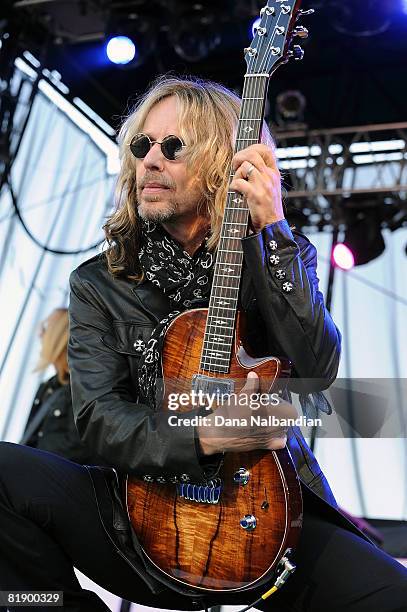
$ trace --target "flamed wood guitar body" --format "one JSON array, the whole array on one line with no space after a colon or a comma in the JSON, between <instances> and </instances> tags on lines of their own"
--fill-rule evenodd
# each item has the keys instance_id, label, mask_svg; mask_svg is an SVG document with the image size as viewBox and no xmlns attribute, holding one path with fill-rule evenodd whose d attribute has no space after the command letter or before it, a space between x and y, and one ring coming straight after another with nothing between
<instances>
[{"instance_id":1,"label":"flamed wood guitar body","mask_svg":"<svg viewBox=\"0 0 407 612\"><path fill-rule=\"evenodd\" d=\"M227 453L220 474L222 486L219 502L214 504L186 500L178 494L176 484L146 483L137 479L129 479L127 497L129 515L138 538L148 558L160 569L174 579L195 588L213 591L231 591L257 586L271 571L287 548L294 548L300 532L302 516L301 493L297 476L288 451L284 449L277 451L254 451L246 453ZM187 312L177 317L166 332L163 354L163 369L165 389L164 407L169 393L191 393L191 378L199 369L207 312L206 308ZM257 359L250 357L241 344L238 319L235 348L228 374L217 374L216 378L233 378L236 382L236 393L244 386L248 370L255 370L260 377L262 393L272 388L274 380L287 374L287 364L274 357ZM239 521L246 515L254 515L257 521L256 528L251 531L243 530ZM250 472L249 482L244 485L234 483L234 475L243 466Z\"/></svg>"}]
</instances>

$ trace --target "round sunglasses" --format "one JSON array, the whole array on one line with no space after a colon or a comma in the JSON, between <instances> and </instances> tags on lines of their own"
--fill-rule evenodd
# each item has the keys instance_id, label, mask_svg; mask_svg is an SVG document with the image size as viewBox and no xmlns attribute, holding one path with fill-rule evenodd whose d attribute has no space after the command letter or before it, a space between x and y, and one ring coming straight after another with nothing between
<instances>
[{"instance_id":1,"label":"round sunglasses","mask_svg":"<svg viewBox=\"0 0 407 612\"><path fill-rule=\"evenodd\" d=\"M155 143L160 144L162 153L166 159L173 161L182 150L186 146L180 138L174 135L168 135L161 141L152 141L148 135L141 133L134 136L129 146L132 153L137 159L142 159L146 156L150 149Z\"/></svg>"}]
</instances>

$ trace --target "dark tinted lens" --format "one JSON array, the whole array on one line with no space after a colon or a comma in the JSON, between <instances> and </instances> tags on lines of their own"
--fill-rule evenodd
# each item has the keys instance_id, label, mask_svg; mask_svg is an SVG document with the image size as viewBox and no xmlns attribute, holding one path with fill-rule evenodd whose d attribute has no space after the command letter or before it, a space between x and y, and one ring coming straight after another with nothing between
<instances>
[{"instance_id":1,"label":"dark tinted lens","mask_svg":"<svg viewBox=\"0 0 407 612\"><path fill-rule=\"evenodd\" d=\"M162 151L165 157L170 160L175 160L177 153L181 153L183 144L179 137L173 136L169 136L163 139L162 146Z\"/></svg>"},{"instance_id":2,"label":"dark tinted lens","mask_svg":"<svg viewBox=\"0 0 407 612\"><path fill-rule=\"evenodd\" d=\"M130 147L132 153L136 158L141 159L145 157L150 149L150 139L145 135L141 134L135 136L131 142Z\"/></svg>"}]
</instances>

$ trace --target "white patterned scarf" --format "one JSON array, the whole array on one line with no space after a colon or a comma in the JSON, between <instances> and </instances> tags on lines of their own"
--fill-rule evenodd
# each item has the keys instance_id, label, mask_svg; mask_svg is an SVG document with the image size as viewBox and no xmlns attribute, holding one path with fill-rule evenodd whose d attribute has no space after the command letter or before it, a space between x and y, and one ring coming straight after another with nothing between
<instances>
[{"instance_id":1,"label":"white patterned scarf","mask_svg":"<svg viewBox=\"0 0 407 612\"><path fill-rule=\"evenodd\" d=\"M160 288L170 301L172 309L167 316L160 321L154 329L141 356L138 372L139 384L141 399L155 410L158 408L162 395L161 353L166 332L173 319L182 312L190 308L193 302L198 302L206 303L209 299L212 282L214 257L206 248L206 239L192 257L158 224L142 222L142 233L141 248L139 252L139 260L146 279Z\"/></svg>"}]
</instances>

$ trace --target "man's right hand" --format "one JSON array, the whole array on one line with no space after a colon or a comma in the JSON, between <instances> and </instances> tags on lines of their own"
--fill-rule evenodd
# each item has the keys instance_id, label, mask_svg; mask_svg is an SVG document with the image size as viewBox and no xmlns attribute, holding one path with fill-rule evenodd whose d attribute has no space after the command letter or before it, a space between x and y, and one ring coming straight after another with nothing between
<instances>
[{"instance_id":1,"label":"man's right hand","mask_svg":"<svg viewBox=\"0 0 407 612\"><path fill-rule=\"evenodd\" d=\"M201 425L197 427L201 450L204 455L209 455L221 452L241 452L264 449L275 450L285 447L287 439L287 428L279 425L275 426L268 423L269 417L274 415L277 419L297 418L298 414L293 405L280 399L279 405L270 404L261 406L256 410L252 410L250 398L259 393L259 378L255 372L249 372L246 383L235 402L227 402L219 405L210 417L211 425ZM252 424L252 415L267 424L258 425ZM239 419L228 426L226 419ZM215 424L215 415L224 419L217 419L221 424Z\"/></svg>"}]
</instances>

